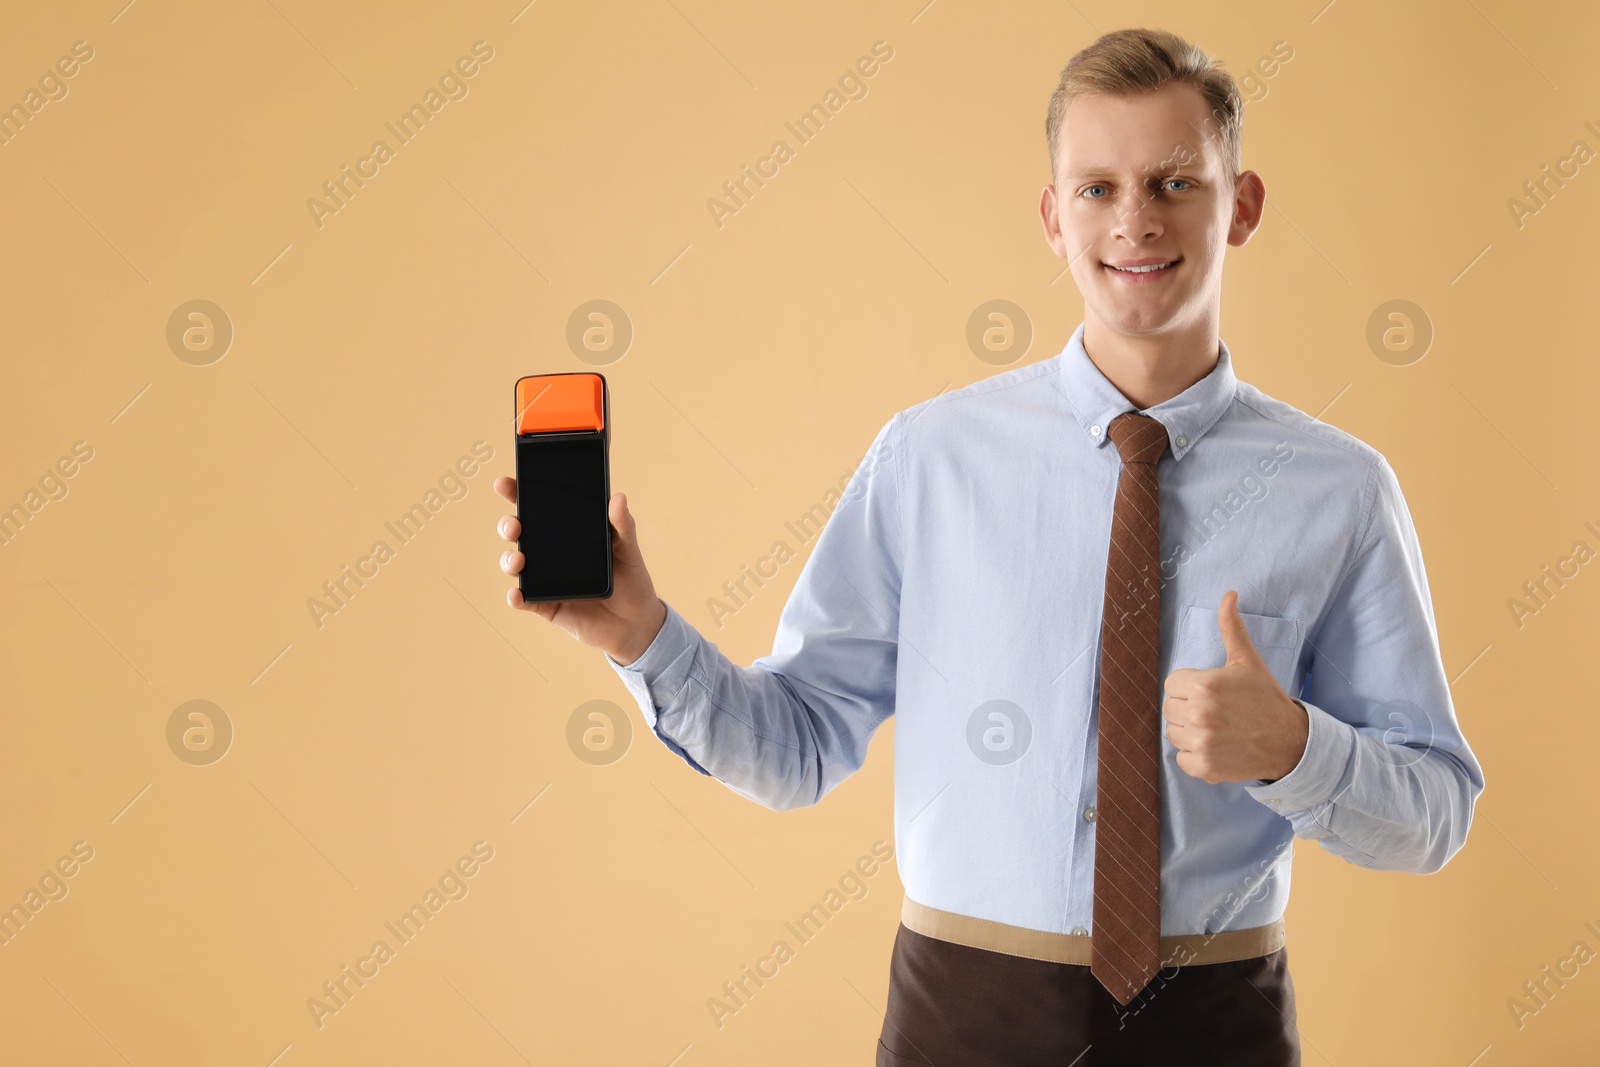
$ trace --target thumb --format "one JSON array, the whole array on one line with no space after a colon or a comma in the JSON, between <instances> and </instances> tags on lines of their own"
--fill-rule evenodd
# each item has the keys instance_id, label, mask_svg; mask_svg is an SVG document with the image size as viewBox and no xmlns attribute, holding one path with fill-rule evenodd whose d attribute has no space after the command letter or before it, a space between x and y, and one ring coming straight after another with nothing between
<instances>
[{"instance_id":1,"label":"thumb","mask_svg":"<svg viewBox=\"0 0 1600 1067\"><path fill-rule=\"evenodd\" d=\"M1240 664L1258 666L1264 663L1253 643L1237 607L1237 591L1229 590L1225 594L1219 607L1218 620L1220 633L1227 655L1226 665Z\"/></svg>"},{"instance_id":2,"label":"thumb","mask_svg":"<svg viewBox=\"0 0 1600 1067\"><path fill-rule=\"evenodd\" d=\"M637 528L634 518L628 508L625 495L619 492L612 495L608 509L608 518L614 530L613 547L614 559L619 563L639 566L643 565L642 553L637 537Z\"/></svg>"}]
</instances>

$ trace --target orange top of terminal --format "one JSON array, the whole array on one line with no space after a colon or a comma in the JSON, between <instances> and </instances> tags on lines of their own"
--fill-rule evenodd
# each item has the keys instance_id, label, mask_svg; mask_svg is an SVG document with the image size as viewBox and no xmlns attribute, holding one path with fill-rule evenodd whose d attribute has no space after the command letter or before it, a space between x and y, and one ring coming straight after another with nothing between
<instances>
[{"instance_id":1,"label":"orange top of terminal","mask_svg":"<svg viewBox=\"0 0 1600 1067\"><path fill-rule=\"evenodd\" d=\"M525 377L516 382L517 434L590 430L597 431L604 429L603 379L598 375L590 373L569 373Z\"/></svg>"}]
</instances>

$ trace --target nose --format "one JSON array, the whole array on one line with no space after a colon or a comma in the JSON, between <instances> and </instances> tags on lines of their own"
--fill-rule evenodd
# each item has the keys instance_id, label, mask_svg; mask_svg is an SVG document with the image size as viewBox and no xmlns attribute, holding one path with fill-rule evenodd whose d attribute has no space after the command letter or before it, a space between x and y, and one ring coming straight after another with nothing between
<instances>
[{"instance_id":1,"label":"nose","mask_svg":"<svg viewBox=\"0 0 1600 1067\"><path fill-rule=\"evenodd\" d=\"M1125 238L1131 245L1142 246L1153 238L1159 238L1164 231L1159 205L1147 190L1131 185L1114 207L1115 219L1112 229L1113 236Z\"/></svg>"}]
</instances>

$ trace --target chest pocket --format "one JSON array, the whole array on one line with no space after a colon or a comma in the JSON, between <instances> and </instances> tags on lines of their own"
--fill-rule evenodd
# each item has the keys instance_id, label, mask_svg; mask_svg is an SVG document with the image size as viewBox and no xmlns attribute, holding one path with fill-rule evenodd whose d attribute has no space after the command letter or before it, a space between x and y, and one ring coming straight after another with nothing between
<instances>
[{"instance_id":1,"label":"chest pocket","mask_svg":"<svg viewBox=\"0 0 1600 1067\"><path fill-rule=\"evenodd\" d=\"M1181 606L1174 640L1171 668L1215 669L1222 666L1227 658L1217 622L1217 606L1190 604ZM1253 643L1282 689L1291 696L1297 695L1291 683L1301 645L1303 625L1298 619L1241 612L1240 616Z\"/></svg>"}]
</instances>

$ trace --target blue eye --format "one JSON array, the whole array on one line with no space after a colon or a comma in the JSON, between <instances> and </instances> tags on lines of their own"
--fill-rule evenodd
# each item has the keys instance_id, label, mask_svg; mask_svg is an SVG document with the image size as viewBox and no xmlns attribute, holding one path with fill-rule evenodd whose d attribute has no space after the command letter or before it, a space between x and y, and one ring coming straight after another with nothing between
<instances>
[{"instance_id":1,"label":"blue eye","mask_svg":"<svg viewBox=\"0 0 1600 1067\"><path fill-rule=\"evenodd\" d=\"M1104 199L1104 195L1089 195L1094 190L1106 190L1106 185L1098 183L1085 188L1081 194L1089 199ZM1174 178L1168 179L1161 183L1162 189L1176 182L1185 187L1192 187L1193 183L1189 179ZM1186 189L1177 189L1172 191L1180 192Z\"/></svg>"}]
</instances>

